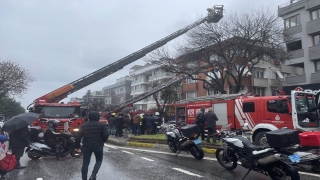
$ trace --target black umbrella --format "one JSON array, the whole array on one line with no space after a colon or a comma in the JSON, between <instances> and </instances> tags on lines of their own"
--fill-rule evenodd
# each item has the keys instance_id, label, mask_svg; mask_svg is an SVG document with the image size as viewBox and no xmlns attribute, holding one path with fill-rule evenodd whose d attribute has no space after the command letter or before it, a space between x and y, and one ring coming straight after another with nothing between
<instances>
[{"instance_id":1,"label":"black umbrella","mask_svg":"<svg viewBox=\"0 0 320 180\"><path fill-rule=\"evenodd\" d=\"M22 128L28 126L32 123L37 119L39 118L40 114L29 112L30 113L25 113L15 116L10 119L3 125L2 130L4 131L11 132Z\"/></svg>"}]
</instances>

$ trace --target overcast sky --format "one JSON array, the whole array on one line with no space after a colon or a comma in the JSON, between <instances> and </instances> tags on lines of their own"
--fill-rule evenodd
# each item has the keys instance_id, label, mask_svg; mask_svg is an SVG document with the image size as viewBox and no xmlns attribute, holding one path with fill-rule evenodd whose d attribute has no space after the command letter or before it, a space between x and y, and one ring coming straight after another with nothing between
<instances>
[{"instance_id":1,"label":"overcast sky","mask_svg":"<svg viewBox=\"0 0 320 180\"><path fill-rule=\"evenodd\" d=\"M28 93L21 98L16 99L26 108L35 99L88 74L136 51L194 22L201 16L206 16L206 9L215 5L224 5L226 14L237 12L242 13L261 6L267 7L272 11L277 12L277 6L290 0L103 0L99 1L95 0L85 1L57 0L53 1L45 0L30 0L24 1L0 0L0 58L14 60L27 69L37 79L31 85ZM145 64L141 59L119 71L70 95L69 97L82 97L87 90L100 90L105 86L115 83L116 79L129 74L130 67L137 64Z\"/></svg>"}]
</instances>

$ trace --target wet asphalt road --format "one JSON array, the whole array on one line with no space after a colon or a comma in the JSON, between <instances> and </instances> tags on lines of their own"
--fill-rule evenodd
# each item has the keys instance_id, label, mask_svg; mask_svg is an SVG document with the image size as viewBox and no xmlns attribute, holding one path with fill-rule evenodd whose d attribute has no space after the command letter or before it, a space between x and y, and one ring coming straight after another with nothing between
<instances>
[{"instance_id":1,"label":"wet asphalt road","mask_svg":"<svg viewBox=\"0 0 320 180\"><path fill-rule=\"evenodd\" d=\"M119 147L111 145L107 145L105 148L103 163L98 174L98 180L160 180L164 179L169 180L176 180L181 179L185 180L202 179L209 179L218 180L229 179L240 180L245 174L247 170L239 166L233 171L226 170L219 165L213 155L206 154L204 159L199 161L185 153L176 156L168 150L158 149L127 147ZM23 165L27 165L26 169L12 171L8 179L17 180L35 180L40 177L44 180L81 180L81 173L80 171L82 162L81 158L66 157L64 162L60 161L56 161L53 157L42 158L38 160L29 160L28 157L24 156L22 162ZM268 180L271 178L252 171L246 179L247 180ZM301 180L319 180L320 175L310 174L301 174ZM89 176L90 176L95 158L93 156L89 168Z\"/></svg>"}]
</instances>

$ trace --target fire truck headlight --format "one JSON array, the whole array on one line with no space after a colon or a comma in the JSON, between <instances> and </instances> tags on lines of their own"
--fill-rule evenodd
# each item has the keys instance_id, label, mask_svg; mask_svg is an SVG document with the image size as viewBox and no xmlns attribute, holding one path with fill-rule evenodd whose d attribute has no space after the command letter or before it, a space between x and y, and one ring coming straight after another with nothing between
<instances>
[{"instance_id":1,"label":"fire truck headlight","mask_svg":"<svg viewBox=\"0 0 320 180\"><path fill-rule=\"evenodd\" d=\"M79 130L79 128L75 128L74 127L73 132L78 132Z\"/></svg>"}]
</instances>

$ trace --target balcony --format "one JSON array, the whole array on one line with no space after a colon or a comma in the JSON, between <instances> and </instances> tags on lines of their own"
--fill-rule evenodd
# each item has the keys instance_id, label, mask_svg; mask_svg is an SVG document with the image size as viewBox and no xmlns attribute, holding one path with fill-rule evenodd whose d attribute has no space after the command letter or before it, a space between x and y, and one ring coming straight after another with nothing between
<instances>
[{"instance_id":1,"label":"balcony","mask_svg":"<svg viewBox=\"0 0 320 180\"><path fill-rule=\"evenodd\" d=\"M297 50L296 50L288 52L289 56L290 54L290 59L295 59L299 58L304 57L304 53L303 49L299 49Z\"/></svg>"},{"instance_id":2,"label":"balcony","mask_svg":"<svg viewBox=\"0 0 320 180\"><path fill-rule=\"evenodd\" d=\"M268 87L268 79L264 78L253 78L253 82L252 86L257 87Z\"/></svg>"},{"instance_id":3,"label":"balcony","mask_svg":"<svg viewBox=\"0 0 320 180\"><path fill-rule=\"evenodd\" d=\"M305 74L303 75L292 76L286 77L286 84L289 85L295 84L306 83L306 76Z\"/></svg>"},{"instance_id":4,"label":"balcony","mask_svg":"<svg viewBox=\"0 0 320 180\"><path fill-rule=\"evenodd\" d=\"M142 79L138 80L132 81L131 85L145 84L148 84L149 83L147 79Z\"/></svg>"},{"instance_id":5,"label":"balcony","mask_svg":"<svg viewBox=\"0 0 320 180\"><path fill-rule=\"evenodd\" d=\"M284 34L293 35L299 33L303 32L302 31L302 25L298 25L290 28L288 28L284 30Z\"/></svg>"},{"instance_id":6,"label":"balcony","mask_svg":"<svg viewBox=\"0 0 320 180\"><path fill-rule=\"evenodd\" d=\"M306 7L307 11L308 10L313 8L317 6L320 6L320 1L314 0L309 0L308 2L307 0Z\"/></svg>"},{"instance_id":7,"label":"balcony","mask_svg":"<svg viewBox=\"0 0 320 180\"><path fill-rule=\"evenodd\" d=\"M157 74L149 77L149 81L154 81L163 79L167 78L171 78L175 75L172 73L160 73L162 74Z\"/></svg>"},{"instance_id":8,"label":"balcony","mask_svg":"<svg viewBox=\"0 0 320 180\"><path fill-rule=\"evenodd\" d=\"M309 60L315 60L320 59L320 45L316 45L318 46L309 47Z\"/></svg>"},{"instance_id":9,"label":"balcony","mask_svg":"<svg viewBox=\"0 0 320 180\"><path fill-rule=\"evenodd\" d=\"M282 84L279 83L282 82L278 79L271 79L270 84L270 86L278 87Z\"/></svg>"},{"instance_id":10,"label":"balcony","mask_svg":"<svg viewBox=\"0 0 320 180\"><path fill-rule=\"evenodd\" d=\"M311 83L320 83L320 72L315 72L317 73L311 73Z\"/></svg>"},{"instance_id":11,"label":"balcony","mask_svg":"<svg viewBox=\"0 0 320 180\"><path fill-rule=\"evenodd\" d=\"M317 19L307 22L306 31L308 35L315 33L320 32L320 27L319 29L320 25L320 18L318 19Z\"/></svg>"},{"instance_id":12,"label":"balcony","mask_svg":"<svg viewBox=\"0 0 320 180\"><path fill-rule=\"evenodd\" d=\"M306 3L307 0L287 0L289 1L279 6L278 7L278 16L281 17L289 13L305 7Z\"/></svg>"}]
</instances>

